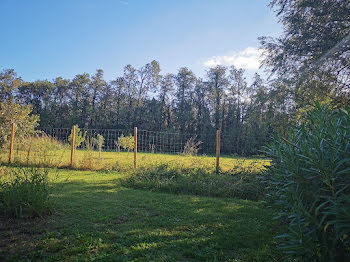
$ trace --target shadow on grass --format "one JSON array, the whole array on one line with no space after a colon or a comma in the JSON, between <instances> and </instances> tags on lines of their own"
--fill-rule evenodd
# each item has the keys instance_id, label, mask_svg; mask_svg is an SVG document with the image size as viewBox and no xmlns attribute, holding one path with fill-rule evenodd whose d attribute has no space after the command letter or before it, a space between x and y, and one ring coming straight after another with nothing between
<instances>
[{"instance_id":1,"label":"shadow on grass","mask_svg":"<svg viewBox=\"0 0 350 262\"><path fill-rule=\"evenodd\" d=\"M223 261L231 259L231 261L278 261L280 254L276 251L273 237L278 229L271 221L272 215L271 211L263 208L259 203L235 199L217 199L184 195L176 195L124 188L119 185L117 179L106 179L89 183L83 180L63 182L57 184L61 189L55 192L54 198L58 206L56 214L43 221L17 222L20 236L12 234L13 242L6 246L2 245L5 260L19 261L23 260L42 261L83 261L87 260L106 261L129 261L141 259L143 261L211 261L216 260ZM6 221L2 228L6 232ZM36 236L31 239L30 234Z\"/></svg>"}]
</instances>

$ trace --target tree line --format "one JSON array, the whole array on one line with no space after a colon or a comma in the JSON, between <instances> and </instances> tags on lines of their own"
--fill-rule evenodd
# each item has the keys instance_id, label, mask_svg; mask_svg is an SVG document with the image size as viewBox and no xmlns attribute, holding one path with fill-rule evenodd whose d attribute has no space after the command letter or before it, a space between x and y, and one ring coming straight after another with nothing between
<instances>
[{"instance_id":1,"label":"tree line","mask_svg":"<svg viewBox=\"0 0 350 262\"><path fill-rule=\"evenodd\" d=\"M267 142L270 137L277 133L282 133L292 124L297 124L313 107L315 101L327 102L333 107L341 108L349 103L350 84L350 36L349 5L347 1L272 0L270 4L283 24L285 29L282 35L276 38L261 37L260 41L264 54L263 66L270 75L269 81L265 81L256 73L251 84L248 84L244 76L244 70L233 67L217 66L207 70L204 77L197 77L189 68L183 67L173 74L163 73L157 60L138 68L129 65L125 66L121 75L109 82L104 79L103 70L99 68L93 76L86 73L76 75L73 79L56 78L52 80L23 81L13 69L4 69L0 74L0 118L3 123L7 112L11 111L6 101L32 107L32 115L40 116L39 126L44 127L70 127L76 124L84 128L115 129L131 130L135 125L141 129L186 134L214 134L219 128L224 136L232 137L239 154L253 150L243 149L248 142L258 145Z\"/></svg>"},{"instance_id":2,"label":"tree line","mask_svg":"<svg viewBox=\"0 0 350 262\"><path fill-rule=\"evenodd\" d=\"M4 70L0 73L1 89L0 97L1 101L12 100L23 105L31 105L33 114L40 116L39 126L44 127L70 127L75 124L85 128L110 129L118 129L131 130L135 125L141 129L157 131L172 132L183 134L215 134L215 130L222 130L223 135L265 139L275 133L287 119L286 107L276 92L267 86L259 75L255 74L252 85L248 85L244 75L244 70L231 67L218 66L208 69L204 78L197 77L190 69L183 67L175 74L161 74L160 66L157 61L153 61L139 68L128 65L124 67L123 74L111 81L106 81L103 77L103 70L99 68L93 76L86 73L77 75L72 79L66 79L58 77L52 81L44 80L38 80L34 82L25 82L17 76L14 70Z\"/></svg>"}]
</instances>

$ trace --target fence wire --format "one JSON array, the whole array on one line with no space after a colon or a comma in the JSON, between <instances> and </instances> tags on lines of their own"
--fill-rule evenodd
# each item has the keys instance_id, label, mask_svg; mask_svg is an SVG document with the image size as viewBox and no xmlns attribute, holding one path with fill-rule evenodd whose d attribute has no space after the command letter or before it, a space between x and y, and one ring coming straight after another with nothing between
<instances>
[{"instance_id":1,"label":"fence wire","mask_svg":"<svg viewBox=\"0 0 350 262\"><path fill-rule=\"evenodd\" d=\"M34 165L62 167L71 165L71 138L72 128L37 128L34 133L24 135L19 128L15 133L13 156L14 162L22 165ZM77 167L91 169L105 169L114 168L117 166L125 166L132 165L132 148L128 149L123 147L119 142L120 137L129 137L131 141L134 141L134 130L102 129L90 129L80 128L76 134L80 138L76 148L75 158ZM144 130L138 130L137 135L137 151L141 153L156 153L176 155L180 154L189 155L204 155L213 156L216 152L216 134L185 134ZM253 136L221 134L220 139L220 151L221 155L248 155L259 154L259 150L263 145L272 139L267 136ZM2 146L2 150L0 156L0 162L5 163L9 163L9 145L7 144ZM98 135L103 137L103 145L99 147L96 143ZM143 157L144 161L153 161L153 159L148 159L151 155L147 158ZM120 152L128 152L128 154L115 154Z\"/></svg>"},{"instance_id":2,"label":"fence wire","mask_svg":"<svg viewBox=\"0 0 350 262\"><path fill-rule=\"evenodd\" d=\"M142 130L138 130L137 134L138 148L138 152L158 153L179 154L184 153L186 146L195 146L199 155L214 155L216 152L216 134L185 134L156 131ZM221 134L220 145L220 150L222 154L232 154L241 155L258 154L262 146L272 139L268 136L256 136L252 137L243 135L235 135ZM133 136L133 131L128 130L108 129L90 129L80 128L80 132L85 136L85 140L77 147L82 149L87 147L86 143L89 139L96 138L98 134L104 137L104 143L102 147L103 151L128 151L118 143L118 138L122 136ZM70 144L69 139L72 129L70 128L39 128L38 131L45 135L56 139L64 144ZM92 149L97 151L97 147L93 145Z\"/></svg>"}]
</instances>

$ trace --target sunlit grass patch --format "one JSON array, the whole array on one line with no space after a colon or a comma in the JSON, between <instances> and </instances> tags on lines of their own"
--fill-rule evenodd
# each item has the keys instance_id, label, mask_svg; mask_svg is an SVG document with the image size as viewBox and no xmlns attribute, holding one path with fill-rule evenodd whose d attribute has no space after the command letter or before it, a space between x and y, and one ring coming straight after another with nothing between
<instances>
[{"instance_id":1,"label":"sunlit grass patch","mask_svg":"<svg viewBox=\"0 0 350 262\"><path fill-rule=\"evenodd\" d=\"M45 141L41 143L35 142L33 147L22 147L14 153L14 161L16 165L59 167L70 167L71 153L68 146L53 142L48 138L43 138ZM133 168L133 154L125 152L102 152L100 160L99 151L87 150L76 150L75 159L73 168L85 170L108 170L127 171ZM178 165L187 168L192 168L199 167L209 169L215 169L215 156L196 156L177 154L139 153L137 163L138 167L145 167L156 164L167 164ZM234 170L237 172L245 172L247 171L258 172L264 169L264 166L269 165L269 160L259 158L255 158L232 156L222 156L220 159L220 168L224 171ZM0 163L8 163L8 152L4 149L0 154Z\"/></svg>"},{"instance_id":2,"label":"sunlit grass patch","mask_svg":"<svg viewBox=\"0 0 350 262\"><path fill-rule=\"evenodd\" d=\"M55 181L56 189L52 195L58 206L55 214L43 220L23 221L8 221L1 218L0 228L4 237L0 239L1 250L0 260L25 261L84 261L88 260L105 261L214 261L279 261L281 255L275 247L275 241L272 236L279 229L272 220L273 212L263 207L260 203L251 201L225 198L213 198L185 195L174 195L122 187L118 181L123 175L116 172L101 172L60 170L58 177ZM11 242L7 241L11 237Z\"/></svg>"}]
</instances>

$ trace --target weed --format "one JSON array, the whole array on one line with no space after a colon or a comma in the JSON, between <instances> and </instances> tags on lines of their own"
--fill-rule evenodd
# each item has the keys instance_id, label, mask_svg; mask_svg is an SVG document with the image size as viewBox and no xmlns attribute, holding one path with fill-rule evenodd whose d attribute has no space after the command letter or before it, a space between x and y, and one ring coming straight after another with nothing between
<instances>
[{"instance_id":1,"label":"weed","mask_svg":"<svg viewBox=\"0 0 350 262\"><path fill-rule=\"evenodd\" d=\"M126 187L143 188L152 189L165 192L178 193L184 193L207 196L218 197L234 197L244 199L257 200L262 198L265 192L264 187L259 178L261 174L250 172L231 172L229 171L217 173L214 167L210 168L204 164L199 160L195 160L190 167L182 166L175 163L155 163L146 167L131 171L122 181Z\"/></svg>"},{"instance_id":2,"label":"weed","mask_svg":"<svg viewBox=\"0 0 350 262\"><path fill-rule=\"evenodd\" d=\"M27 216L31 217L36 216L40 216L52 212L52 203L50 197L51 190L48 175L48 169L30 168L4 168L0 180L0 211L10 216L19 217Z\"/></svg>"}]
</instances>

